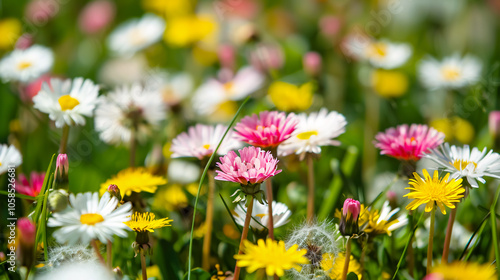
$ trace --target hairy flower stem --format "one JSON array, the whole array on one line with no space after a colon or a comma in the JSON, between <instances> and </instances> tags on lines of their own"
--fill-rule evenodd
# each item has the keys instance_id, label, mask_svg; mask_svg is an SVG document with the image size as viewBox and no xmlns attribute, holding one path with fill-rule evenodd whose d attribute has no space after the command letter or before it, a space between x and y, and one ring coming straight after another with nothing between
<instances>
[{"instance_id":1,"label":"hairy flower stem","mask_svg":"<svg viewBox=\"0 0 500 280\"><path fill-rule=\"evenodd\" d=\"M449 218L447 227L445 240L441 263L444 264L448 263L448 259L450 243L451 239L454 222L456 217L456 214L458 203L453 210L452 208L451 211Z\"/></svg>"},{"instance_id":2,"label":"hairy flower stem","mask_svg":"<svg viewBox=\"0 0 500 280\"><path fill-rule=\"evenodd\" d=\"M62 129L62 135L59 150L59 154L65 154L67 149L67 144L69 136L69 131L70 127L69 126L65 124Z\"/></svg>"},{"instance_id":3,"label":"hairy flower stem","mask_svg":"<svg viewBox=\"0 0 500 280\"><path fill-rule=\"evenodd\" d=\"M112 266L112 242L108 240L106 250L107 248L107 265L111 270Z\"/></svg>"},{"instance_id":4,"label":"hairy flower stem","mask_svg":"<svg viewBox=\"0 0 500 280\"><path fill-rule=\"evenodd\" d=\"M272 183L271 178L270 178L266 180L266 193L268 205L268 222L269 238L273 240L274 240L274 228L273 215L272 204L273 200Z\"/></svg>"},{"instance_id":5,"label":"hairy flower stem","mask_svg":"<svg viewBox=\"0 0 500 280\"><path fill-rule=\"evenodd\" d=\"M103 257L97 244L95 239L94 239L92 240L91 241L91 245L96 253L97 255L97 256L101 262L101 263L105 265L106 264Z\"/></svg>"},{"instance_id":6,"label":"hairy flower stem","mask_svg":"<svg viewBox=\"0 0 500 280\"><path fill-rule=\"evenodd\" d=\"M142 278L143 280L147 280L148 279L147 275L146 264L146 258L144 249L141 248L140 257L141 255L141 260Z\"/></svg>"},{"instance_id":7,"label":"hairy flower stem","mask_svg":"<svg viewBox=\"0 0 500 280\"><path fill-rule=\"evenodd\" d=\"M427 274L430 274L432 269L432 264L433 256L432 258L433 246L434 224L435 224L435 215L436 207L434 206L431 212L431 217L429 233L429 238L427 254Z\"/></svg>"},{"instance_id":8,"label":"hairy flower stem","mask_svg":"<svg viewBox=\"0 0 500 280\"><path fill-rule=\"evenodd\" d=\"M314 173L313 158L312 154L308 153L306 157L307 157L308 175L308 182L307 180L308 186L308 192L307 213L307 221L310 225L313 221L314 217L315 187Z\"/></svg>"},{"instance_id":9,"label":"hairy flower stem","mask_svg":"<svg viewBox=\"0 0 500 280\"><path fill-rule=\"evenodd\" d=\"M247 207L247 211L246 215L243 229L240 242L238 255L239 254L240 256L243 252L243 241L247 239L251 217L253 209L254 199L251 195L247 195L247 201L249 202ZM239 278L240 271L240 267L236 264L234 272L234 275L233 280L238 280Z\"/></svg>"},{"instance_id":10,"label":"hairy flower stem","mask_svg":"<svg viewBox=\"0 0 500 280\"><path fill-rule=\"evenodd\" d=\"M214 177L215 177L214 170L208 169L208 193L206 214L205 225L205 234L203 242L203 249L202 268L207 271L209 270L210 266L210 255L211 241L213 225L214 199L215 189L215 181Z\"/></svg>"},{"instance_id":11,"label":"hairy flower stem","mask_svg":"<svg viewBox=\"0 0 500 280\"><path fill-rule=\"evenodd\" d=\"M348 271L350 259L351 253L351 240L353 240L349 237L347 241L346 248L345 256L345 260L342 275L342 280L346 280L347 278Z\"/></svg>"}]
</instances>

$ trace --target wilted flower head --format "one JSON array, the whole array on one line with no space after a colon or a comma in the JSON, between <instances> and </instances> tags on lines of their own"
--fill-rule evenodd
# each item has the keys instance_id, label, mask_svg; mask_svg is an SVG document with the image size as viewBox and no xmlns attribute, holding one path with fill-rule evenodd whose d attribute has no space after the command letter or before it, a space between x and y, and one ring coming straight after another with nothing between
<instances>
[{"instance_id":1,"label":"wilted flower head","mask_svg":"<svg viewBox=\"0 0 500 280\"><path fill-rule=\"evenodd\" d=\"M45 173L31 172L30 175L30 180L28 180L26 176L24 174L20 174L18 180L16 180L16 190L18 193L30 196L35 197L40 193L45 177Z\"/></svg>"},{"instance_id":2,"label":"wilted flower head","mask_svg":"<svg viewBox=\"0 0 500 280\"><path fill-rule=\"evenodd\" d=\"M251 116L246 116L235 126L236 134L236 138L251 145L265 148L270 147L276 147L281 143L291 137L291 135L294 131L299 121L292 112L288 117L285 113L276 111L263 111L258 115L254 114Z\"/></svg>"},{"instance_id":3,"label":"wilted flower head","mask_svg":"<svg viewBox=\"0 0 500 280\"><path fill-rule=\"evenodd\" d=\"M444 134L438 131L433 128L429 128L427 125L413 124L409 126L405 124L394 128L389 128L383 133L381 132L376 135L375 147L381 149L381 155L388 155L397 159L409 161L417 161L432 149L440 145L444 139Z\"/></svg>"}]
</instances>

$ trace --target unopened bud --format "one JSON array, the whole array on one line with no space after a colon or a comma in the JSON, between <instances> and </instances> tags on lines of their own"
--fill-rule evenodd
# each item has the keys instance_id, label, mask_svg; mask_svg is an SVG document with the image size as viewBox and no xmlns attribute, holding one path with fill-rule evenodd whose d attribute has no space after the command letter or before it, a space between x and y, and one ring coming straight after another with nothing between
<instances>
[{"instance_id":1,"label":"unopened bud","mask_svg":"<svg viewBox=\"0 0 500 280\"><path fill-rule=\"evenodd\" d=\"M491 111L489 114L489 130L490 134L493 138L494 142L496 148L500 147L500 111Z\"/></svg>"},{"instance_id":2,"label":"unopened bud","mask_svg":"<svg viewBox=\"0 0 500 280\"><path fill-rule=\"evenodd\" d=\"M36 231L36 227L34 223L30 219L26 218L20 218L17 222L18 244L16 244L17 261L23 266L31 267L34 262L34 256Z\"/></svg>"},{"instance_id":3,"label":"unopened bud","mask_svg":"<svg viewBox=\"0 0 500 280\"><path fill-rule=\"evenodd\" d=\"M59 189L51 192L50 193L47 201L49 206L50 211L55 212L53 213L63 211L67 207L69 202L68 195L67 191L63 189Z\"/></svg>"},{"instance_id":4,"label":"unopened bud","mask_svg":"<svg viewBox=\"0 0 500 280\"><path fill-rule=\"evenodd\" d=\"M68 190L69 188L69 180L68 176L69 170L69 164L67 154L59 154L57 158L56 164L55 179L55 189L63 189Z\"/></svg>"},{"instance_id":5,"label":"unopened bud","mask_svg":"<svg viewBox=\"0 0 500 280\"><path fill-rule=\"evenodd\" d=\"M304 55L303 59L303 63L304 71L308 74L312 76L317 76L319 73L321 69L322 63L321 56L316 52L309 52Z\"/></svg>"},{"instance_id":6,"label":"unopened bud","mask_svg":"<svg viewBox=\"0 0 500 280\"><path fill-rule=\"evenodd\" d=\"M349 198L344 201L342 212L342 216L339 227L340 232L345 236L351 236L359 233L359 229L358 220L360 212L360 202L353 199Z\"/></svg>"},{"instance_id":7,"label":"unopened bud","mask_svg":"<svg viewBox=\"0 0 500 280\"><path fill-rule=\"evenodd\" d=\"M236 52L234 47L230 45L224 44L219 47L218 52L219 60L222 67L223 68L234 69L235 64Z\"/></svg>"},{"instance_id":8,"label":"unopened bud","mask_svg":"<svg viewBox=\"0 0 500 280\"><path fill-rule=\"evenodd\" d=\"M120 201L122 200L122 196L121 195L120 190L117 185L113 184L110 184L107 190L111 197L115 197Z\"/></svg>"}]
</instances>

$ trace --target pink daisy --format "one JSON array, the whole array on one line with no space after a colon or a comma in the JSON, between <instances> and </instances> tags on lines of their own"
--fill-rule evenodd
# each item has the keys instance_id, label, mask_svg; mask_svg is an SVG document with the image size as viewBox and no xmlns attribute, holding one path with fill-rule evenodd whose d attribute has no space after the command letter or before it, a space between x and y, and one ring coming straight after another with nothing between
<instances>
[{"instance_id":1,"label":"pink daisy","mask_svg":"<svg viewBox=\"0 0 500 280\"><path fill-rule=\"evenodd\" d=\"M281 170L277 170L277 166L278 160L273 157L270 151L264 151L259 148L251 147L246 147L237 151L241 155L239 156L233 151L228 152L224 157L220 157L220 162L216 165L222 170L215 170L218 174L214 179L225 181L229 181L242 184L242 185L253 184L258 184L271 177L281 172Z\"/></svg>"},{"instance_id":2,"label":"pink daisy","mask_svg":"<svg viewBox=\"0 0 500 280\"><path fill-rule=\"evenodd\" d=\"M269 147L275 147L284 141L291 137L291 135L294 131L299 121L292 112L287 117L285 113L276 111L263 111L258 116L255 114L243 118L235 127L237 139L252 145L264 148Z\"/></svg>"},{"instance_id":3,"label":"pink daisy","mask_svg":"<svg viewBox=\"0 0 500 280\"><path fill-rule=\"evenodd\" d=\"M206 157L210 157L212 155L223 136L227 128L226 126L220 124L215 126L199 124L190 127L187 132L183 132L173 139L171 148L170 149L173 153L171 157L173 158L186 157L195 157L201 160ZM229 131L220 146L217 153L223 155L229 151L241 147L241 142L234 139L233 132Z\"/></svg>"},{"instance_id":4,"label":"pink daisy","mask_svg":"<svg viewBox=\"0 0 500 280\"><path fill-rule=\"evenodd\" d=\"M443 133L439 132L433 128L428 127L427 125L413 124L409 126L405 124L394 128L390 128L385 131L385 133L380 132L376 136L375 146L381 150L381 154L388 155L401 160L412 160L416 161L423 157L425 154L429 153L431 149L435 148L443 142L445 136Z\"/></svg>"},{"instance_id":5,"label":"pink daisy","mask_svg":"<svg viewBox=\"0 0 500 280\"><path fill-rule=\"evenodd\" d=\"M30 177L30 181L28 181L28 180L24 174L20 174L18 179L15 184L16 186L16 190L18 193L30 196L35 197L39 194L43 185L45 174L43 173L31 172Z\"/></svg>"}]
</instances>

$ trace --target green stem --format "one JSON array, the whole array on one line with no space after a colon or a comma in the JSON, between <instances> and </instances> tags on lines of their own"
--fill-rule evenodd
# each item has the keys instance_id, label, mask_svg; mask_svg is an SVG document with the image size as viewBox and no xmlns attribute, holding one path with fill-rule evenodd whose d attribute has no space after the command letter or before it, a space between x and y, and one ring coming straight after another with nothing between
<instances>
[{"instance_id":1,"label":"green stem","mask_svg":"<svg viewBox=\"0 0 500 280\"><path fill-rule=\"evenodd\" d=\"M65 154L67 150L67 144L69 136L69 131L70 127L69 126L65 124L62 129L62 135L59 150L59 154Z\"/></svg>"},{"instance_id":2,"label":"green stem","mask_svg":"<svg viewBox=\"0 0 500 280\"><path fill-rule=\"evenodd\" d=\"M214 200L215 188L215 174L214 170L208 170L208 191L207 206L205 224L205 234L203 242L203 249L202 268L207 271L209 270L210 266L210 253L211 241L213 225Z\"/></svg>"},{"instance_id":3,"label":"green stem","mask_svg":"<svg viewBox=\"0 0 500 280\"><path fill-rule=\"evenodd\" d=\"M427 274L430 274L432 269L432 265L433 257L432 258L433 252L433 238L434 232L435 216L436 206L434 206L431 212L431 217L429 233L429 238L427 254Z\"/></svg>"},{"instance_id":4,"label":"green stem","mask_svg":"<svg viewBox=\"0 0 500 280\"><path fill-rule=\"evenodd\" d=\"M313 158L312 154L308 153L306 157L307 157L308 175L308 193L307 214L307 220L310 225L313 221L314 217L314 213L315 191L314 169L313 162Z\"/></svg>"},{"instance_id":5,"label":"green stem","mask_svg":"<svg viewBox=\"0 0 500 280\"><path fill-rule=\"evenodd\" d=\"M497 271L500 271L500 252L498 244L497 224L496 221L496 206L498 198L500 191L500 187L497 187L497 189L493 203L491 206L490 211L490 216L493 244L494 248Z\"/></svg>"},{"instance_id":6,"label":"green stem","mask_svg":"<svg viewBox=\"0 0 500 280\"><path fill-rule=\"evenodd\" d=\"M273 240L274 240L274 227L273 214L272 205L273 199L272 182L270 177L266 181L266 191L268 206L268 222L269 238Z\"/></svg>"},{"instance_id":7,"label":"green stem","mask_svg":"<svg viewBox=\"0 0 500 280\"><path fill-rule=\"evenodd\" d=\"M448 222L444 246L441 263L444 264L448 263L449 250L452 233L454 222L455 221L458 204L457 205L456 203L455 208L451 209L451 211Z\"/></svg>"},{"instance_id":8,"label":"green stem","mask_svg":"<svg viewBox=\"0 0 500 280\"><path fill-rule=\"evenodd\" d=\"M146 262L145 252L141 247L140 257L141 255L141 261L142 277L143 280L147 280L149 278L147 277Z\"/></svg>"},{"instance_id":9,"label":"green stem","mask_svg":"<svg viewBox=\"0 0 500 280\"><path fill-rule=\"evenodd\" d=\"M243 252L243 244L247 237L249 229L253 207L254 200L252 196L251 195L247 195L247 201L249 202L247 207L247 211L244 224L243 231L241 237L238 254L241 255ZM240 272L240 267L236 264L234 272L234 276L233 279L236 280L240 279L239 278Z\"/></svg>"},{"instance_id":10,"label":"green stem","mask_svg":"<svg viewBox=\"0 0 500 280\"><path fill-rule=\"evenodd\" d=\"M342 280L346 280L349 268L350 259L351 253L351 240L353 240L349 237L347 241L346 248L344 265L342 275Z\"/></svg>"},{"instance_id":11,"label":"green stem","mask_svg":"<svg viewBox=\"0 0 500 280\"><path fill-rule=\"evenodd\" d=\"M112 242L108 240L107 245L107 264L110 269L112 268Z\"/></svg>"}]
</instances>

